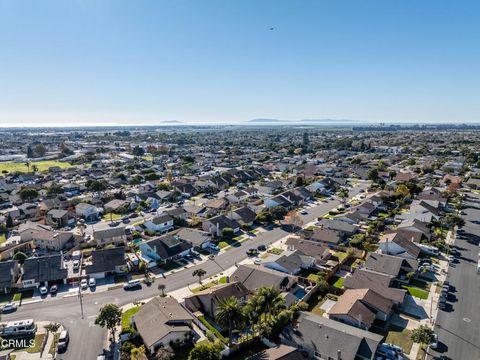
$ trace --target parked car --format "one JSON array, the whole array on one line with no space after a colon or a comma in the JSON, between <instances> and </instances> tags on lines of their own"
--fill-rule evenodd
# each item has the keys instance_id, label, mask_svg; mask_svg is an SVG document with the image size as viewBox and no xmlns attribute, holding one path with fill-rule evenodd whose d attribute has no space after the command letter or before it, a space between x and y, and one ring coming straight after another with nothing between
<instances>
[{"instance_id":1,"label":"parked car","mask_svg":"<svg viewBox=\"0 0 480 360\"><path fill-rule=\"evenodd\" d=\"M87 279L82 279L80 283L80 286L82 290L88 289L88 283Z\"/></svg>"},{"instance_id":2,"label":"parked car","mask_svg":"<svg viewBox=\"0 0 480 360\"><path fill-rule=\"evenodd\" d=\"M123 285L124 290L130 290L136 288L141 287L141 282L138 280L131 280L129 281Z\"/></svg>"},{"instance_id":3,"label":"parked car","mask_svg":"<svg viewBox=\"0 0 480 360\"><path fill-rule=\"evenodd\" d=\"M211 251L217 252L221 250L220 249L217 245L210 243L207 245L207 249Z\"/></svg>"},{"instance_id":4,"label":"parked car","mask_svg":"<svg viewBox=\"0 0 480 360\"><path fill-rule=\"evenodd\" d=\"M431 347L429 348L436 349L438 346L438 335L434 333L432 336L429 346Z\"/></svg>"},{"instance_id":5,"label":"parked car","mask_svg":"<svg viewBox=\"0 0 480 360\"><path fill-rule=\"evenodd\" d=\"M379 346L382 348L384 348L393 351L399 355L402 355L403 353L403 348L397 345L388 343L384 343Z\"/></svg>"},{"instance_id":6,"label":"parked car","mask_svg":"<svg viewBox=\"0 0 480 360\"><path fill-rule=\"evenodd\" d=\"M96 286L96 282L95 278L91 277L90 279L89 277L88 283L89 287L94 287Z\"/></svg>"},{"instance_id":7,"label":"parked car","mask_svg":"<svg viewBox=\"0 0 480 360\"><path fill-rule=\"evenodd\" d=\"M69 335L67 330L65 330L60 333L60 334L57 345L58 351L63 351L67 348L69 341Z\"/></svg>"},{"instance_id":8,"label":"parked car","mask_svg":"<svg viewBox=\"0 0 480 360\"><path fill-rule=\"evenodd\" d=\"M251 257L249 256L254 256L258 255L258 250L254 248L251 248L246 252L247 256Z\"/></svg>"},{"instance_id":9,"label":"parked car","mask_svg":"<svg viewBox=\"0 0 480 360\"><path fill-rule=\"evenodd\" d=\"M259 265L260 265L262 261L261 260L257 258L257 259L254 260L254 264Z\"/></svg>"},{"instance_id":10,"label":"parked car","mask_svg":"<svg viewBox=\"0 0 480 360\"><path fill-rule=\"evenodd\" d=\"M302 215L306 215L309 213L305 210L301 210L300 213Z\"/></svg>"},{"instance_id":11,"label":"parked car","mask_svg":"<svg viewBox=\"0 0 480 360\"><path fill-rule=\"evenodd\" d=\"M52 294L56 294L58 290L58 286L56 285L54 285L50 287L50 293Z\"/></svg>"},{"instance_id":12,"label":"parked car","mask_svg":"<svg viewBox=\"0 0 480 360\"><path fill-rule=\"evenodd\" d=\"M266 245L259 245L257 248L258 251L266 251L267 248Z\"/></svg>"},{"instance_id":13,"label":"parked car","mask_svg":"<svg viewBox=\"0 0 480 360\"><path fill-rule=\"evenodd\" d=\"M44 286L40 286L39 289L39 291L41 295L46 295L48 293L48 289L47 287L43 285Z\"/></svg>"},{"instance_id":14,"label":"parked car","mask_svg":"<svg viewBox=\"0 0 480 360\"><path fill-rule=\"evenodd\" d=\"M12 312L17 310L17 305L14 303L9 303L5 305L1 309L3 313Z\"/></svg>"}]
</instances>

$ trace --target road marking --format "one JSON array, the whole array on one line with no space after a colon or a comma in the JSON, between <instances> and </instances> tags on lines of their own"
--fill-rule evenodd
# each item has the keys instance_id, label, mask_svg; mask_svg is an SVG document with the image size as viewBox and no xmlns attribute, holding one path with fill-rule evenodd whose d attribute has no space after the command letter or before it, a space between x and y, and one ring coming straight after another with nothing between
<instances>
[{"instance_id":1,"label":"road marking","mask_svg":"<svg viewBox=\"0 0 480 360\"><path fill-rule=\"evenodd\" d=\"M466 317L462 319L464 320L463 321L470 323L471 321L471 319Z\"/></svg>"}]
</instances>

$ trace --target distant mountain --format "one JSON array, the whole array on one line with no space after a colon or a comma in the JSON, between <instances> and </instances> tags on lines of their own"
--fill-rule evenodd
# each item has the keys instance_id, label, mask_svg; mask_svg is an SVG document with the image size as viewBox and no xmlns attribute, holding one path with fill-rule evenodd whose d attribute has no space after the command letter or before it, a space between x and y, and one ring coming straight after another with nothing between
<instances>
[{"instance_id":1,"label":"distant mountain","mask_svg":"<svg viewBox=\"0 0 480 360\"><path fill-rule=\"evenodd\" d=\"M360 120L340 119L304 119L294 120L272 119L260 118L258 119L253 119L245 122L250 123L254 123L269 124L278 123L297 124L301 123L320 124L335 124L339 125L356 123L364 122Z\"/></svg>"},{"instance_id":2,"label":"distant mountain","mask_svg":"<svg viewBox=\"0 0 480 360\"><path fill-rule=\"evenodd\" d=\"M174 120L165 120L167 121L162 121L161 124L180 124L184 123L182 121Z\"/></svg>"},{"instance_id":3,"label":"distant mountain","mask_svg":"<svg viewBox=\"0 0 480 360\"><path fill-rule=\"evenodd\" d=\"M286 122L290 122L287 120L273 119L269 119L260 118L256 119L249 120L246 122L253 123L271 123Z\"/></svg>"}]
</instances>

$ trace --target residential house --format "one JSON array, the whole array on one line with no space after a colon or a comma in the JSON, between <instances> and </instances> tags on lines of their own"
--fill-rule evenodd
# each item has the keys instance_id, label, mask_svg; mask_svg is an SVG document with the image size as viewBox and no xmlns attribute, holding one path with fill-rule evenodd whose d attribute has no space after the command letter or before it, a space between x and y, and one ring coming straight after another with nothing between
<instances>
[{"instance_id":1,"label":"residential house","mask_svg":"<svg viewBox=\"0 0 480 360\"><path fill-rule=\"evenodd\" d=\"M127 265L125 257L125 248L123 247L112 248L93 251L90 257L84 258L83 265L84 263L85 272L89 277L98 279L105 278L107 275L124 273L127 268Z\"/></svg>"},{"instance_id":2,"label":"residential house","mask_svg":"<svg viewBox=\"0 0 480 360\"><path fill-rule=\"evenodd\" d=\"M103 246L111 244L118 245L126 244L127 236L124 225L113 226L109 226L105 227L102 223L102 226L94 227L93 238L97 246Z\"/></svg>"},{"instance_id":3,"label":"residential house","mask_svg":"<svg viewBox=\"0 0 480 360\"><path fill-rule=\"evenodd\" d=\"M417 259L421 251L420 247L418 246L412 241L406 238L400 233L396 232L384 234L380 239L379 242L379 248L381 253L401 257L413 259Z\"/></svg>"},{"instance_id":4,"label":"residential house","mask_svg":"<svg viewBox=\"0 0 480 360\"><path fill-rule=\"evenodd\" d=\"M402 307L406 294L406 290L398 288L392 287L395 277L390 275L361 268L357 268L351 276L347 276L344 281L343 286L346 289L362 289L366 288L371 289L385 298L391 300L396 306Z\"/></svg>"},{"instance_id":5,"label":"residential house","mask_svg":"<svg viewBox=\"0 0 480 360\"><path fill-rule=\"evenodd\" d=\"M145 228L150 231L155 232L165 233L174 228L174 221L173 217L168 214L162 214L154 217L148 220L144 223Z\"/></svg>"},{"instance_id":6,"label":"residential house","mask_svg":"<svg viewBox=\"0 0 480 360\"><path fill-rule=\"evenodd\" d=\"M80 203L75 206L75 212L77 217L80 217L84 219L88 222L92 222L98 220L99 218L99 211L96 206L86 203Z\"/></svg>"},{"instance_id":7,"label":"residential house","mask_svg":"<svg viewBox=\"0 0 480 360\"><path fill-rule=\"evenodd\" d=\"M180 228L175 234L182 240L190 244L193 249L205 249L211 243L211 239L210 235L206 232L195 229L189 228Z\"/></svg>"},{"instance_id":8,"label":"residential house","mask_svg":"<svg viewBox=\"0 0 480 360\"><path fill-rule=\"evenodd\" d=\"M33 258L29 258L25 260L21 270L21 282L23 287L38 287L42 282L46 285L65 283L68 275L68 270L64 267L63 256L60 254L54 254Z\"/></svg>"},{"instance_id":9,"label":"residential house","mask_svg":"<svg viewBox=\"0 0 480 360\"><path fill-rule=\"evenodd\" d=\"M132 322L137 330L143 342L150 353L154 353L159 347L165 347L170 345L170 343L180 343L188 340L192 333L192 328L193 316L184 309L173 297L155 297L140 308L142 309L132 317Z\"/></svg>"},{"instance_id":10,"label":"residential house","mask_svg":"<svg viewBox=\"0 0 480 360\"><path fill-rule=\"evenodd\" d=\"M311 256L306 255L297 249L293 251L287 251L279 255L275 256L270 256L267 261L263 262L262 265L268 268L292 275L296 275L300 273L303 269L307 269L311 268L315 266L315 258Z\"/></svg>"},{"instance_id":11,"label":"residential house","mask_svg":"<svg viewBox=\"0 0 480 360\"><path fill-rule=\"evenodd\" d=\"M73 241L73 233L69 232L61 231L57 231L49 230L51 231L43 230L36 230L33 235L33 243L37 248L54 251L59 251L65 248L66 243Z\"/></svg>"},{"instance_id":12,"label":"residential house","mask_svg":"<svg viewBox=\"0 0 480 360\"><path fill-rule=\"evenodd\" d=\"M189 296L185 298L185 307L192 312L200 311L211 319L215 319L215 315L217 310L218 304L223 300L227 298L234 297L242 302L246 301L247 295L249 294L249 290L240 282L233 282L231 283L221 284Z\"/></svg>"},{"instance_id":13,"label":"residential house","mask_svg":"<svg viewBox=\"0 0 480 360\"><path fill-rule=\"evenodd\" d=\"M179 258L186 255L191 252L192 245L186 241L182 240L177 234L167 234L162 236L154 238L150 240L139 243L139 249L143 257L147 263L165 263Z\"/></svg>"},{"instance_id":14,"label":"residential house","mask_svg":"<svg viewBox=\"0 0 480 360\"><path fill-rule=\"evenodd\" d=\"M383 336L379 335L330 319L307 312L301 312L299 318L295 324L285 328L280 337L282 343L295 347L299 349L306 354L309 359L334 360L350 359L367 360L371 360L375 359L375 355L378 347L383 340Z\"/></svg>"},{"instance_id":15,"label":"residential house","mask_svg":"<svg viewBox=\"0 0 480 360\"><path fill-rule=\"evenodd\" d=\"M362 329L367 330L371 327L376 318L387 323L393 311L393 307L394 303L390 300L377 293L373 290L366 288L364 289L347 289L338 299L334 306L327 312L330 318Z\"/></svg>"},{"instance_id":16,"label":"residential house","mask_svg":"<svg viewBox=\"0 0 480 360\"><path fill-rule=\"evenodd\" d=\"M238 222L241 226L252 226L254 222L256 217L256 213L248 207L245 206L231 211L228 213L228 217L232 220L234 220Z\"/></svg>"},{"instance_id":17,"label":"residential house","mask_svg":"<svg viewBox=\"0 0 480 360\"><path fill-rule=\"evenodd\" d=\"M369 253L365 260L365 268L371 270L391 275L400 280L406 280L406 274L417 271L419 264L417 260L399 257L385 254L375 253Z\"/></svg>"},{"instance_id":18,"label":"residential house","mask_svg":"<svg viewBox=\"0 0 480 360\"><path fill-rule=\"evenodd\" d=\"M236 220L232 220L224 215L218 215L218 216L202 221L202 229L207 232L214 236L218 237L222 236L223 231L225 228L229 228L233 229L234 233L240 232L240 224Z\"/></svg>"},{"instance_id":19,"label":"residential house","mask_svg":"<svg viewBox=\"0 0 480 360\"><path fill-rule=\"evenodd\" d=\"M57 209L53 209L48 211L47 216L47 221L51 224L59 228L67 226L69 223L70 216L68 211L67 210Z\"/></svg>"}]
</instances>

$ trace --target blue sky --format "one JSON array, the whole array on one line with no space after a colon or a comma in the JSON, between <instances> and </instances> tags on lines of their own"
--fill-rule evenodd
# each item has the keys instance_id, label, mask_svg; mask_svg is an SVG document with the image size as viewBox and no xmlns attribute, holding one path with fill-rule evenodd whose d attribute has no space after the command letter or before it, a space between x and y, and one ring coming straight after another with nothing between
<instances>
[{"instance_id":1,"label":"blue sky","mask_svg":"<svg viewBox=\"0 0 480 360\"><path fill-rule=\"evenodd\" d=\"M84 0L54 1L0 0L0 126L121 124L151 124L172 120L202 123L232 123L257 118L301 119L308 118L328 118L404 122L480 122L480 1L402 0L303 1L261 0L178 0L126 1Z\"/></svg>"}]
</instances>

